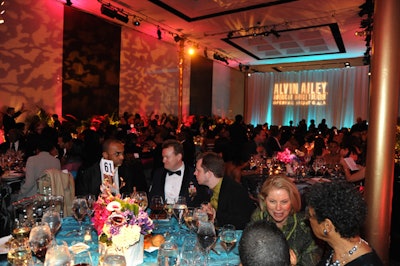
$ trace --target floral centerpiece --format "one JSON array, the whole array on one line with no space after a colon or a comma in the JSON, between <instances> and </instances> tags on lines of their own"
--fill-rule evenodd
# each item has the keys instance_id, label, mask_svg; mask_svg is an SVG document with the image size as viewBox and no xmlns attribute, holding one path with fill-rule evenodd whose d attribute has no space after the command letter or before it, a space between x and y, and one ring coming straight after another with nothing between
<instances>
[{"instance_id":1,"label":"floral centerpiece","mask_svg":"<svg viewBox=\"0 0 400 266\"><path fill-rule=\"evenodd\" d=\"M139 205L132 199L128 197L122 199L120 195L113 195L111 192L111 185L105 181L101 186L101 193L94 205L94 214L92 218L93 225L99 236L99 244L108 247L112 247L119 250L124 253L127 261L127 265L132 265L137 263L128 264L130 258L127 258L126 251L132 247L141 245L142 259L143 261L143 243L144 235L151 233L154 227L153 222L149 217L146 211L139 207Z\"/></svg>"},{"instance_id":2,"label":"floral centerpiece","mask_svg":"<svg viewBox=\"0 0 400 266\"><path fill-rule=\"evenodd\" d=\"M291 153L291 152L287 147L285 150L281 152L277 152L277 154L276 159L281 162L287 164L293 162L297 157L296 155Z\"/></svg>"}]
</instances>

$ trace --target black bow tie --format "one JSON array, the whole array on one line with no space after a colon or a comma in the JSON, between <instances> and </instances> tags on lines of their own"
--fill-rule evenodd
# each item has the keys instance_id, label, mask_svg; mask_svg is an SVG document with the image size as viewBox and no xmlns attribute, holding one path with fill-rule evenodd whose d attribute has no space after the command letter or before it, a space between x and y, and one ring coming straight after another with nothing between
<instances>
[{"instance_id":1,"label":"black bow tie","mask_svg":"<svg viewBox=\"0 0 400 266\"><path fill-rule=\"evenodd\" d=\"M174 174L178 175L179 177L181 174L181 170L177 170L179 171L167 171L170 176Z\"/></svg>"}]
</instances>

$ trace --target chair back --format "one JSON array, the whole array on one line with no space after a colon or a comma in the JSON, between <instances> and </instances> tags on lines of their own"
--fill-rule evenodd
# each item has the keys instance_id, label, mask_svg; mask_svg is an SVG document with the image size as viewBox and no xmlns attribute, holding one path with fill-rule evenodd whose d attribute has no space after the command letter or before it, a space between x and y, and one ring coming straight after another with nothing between
<instances>
[{"instance_id":1,"label":"chair back","mask_svg":"<svg viewBox=\"0 0 400 266\"><path fill-rule=\"evenodd\" d=\"M39 191L44 193L41 195L63 196L63 213L66 217L72 215L72 211L71 206L72 206L72 202L75 196L75 186L74 179L71 173L67 171L57 170L59 169L47 169L44 173L44 177L41 178L41 182L37 183L42 186L42 190L38 187Z\"/></svg>"}]
</instances>

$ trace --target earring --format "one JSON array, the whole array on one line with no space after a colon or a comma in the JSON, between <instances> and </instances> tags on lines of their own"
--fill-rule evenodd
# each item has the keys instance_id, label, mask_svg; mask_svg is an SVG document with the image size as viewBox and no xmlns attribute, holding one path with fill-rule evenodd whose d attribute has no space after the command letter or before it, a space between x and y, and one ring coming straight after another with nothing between
<instances>
[{"instance_id":1,"label":"earring","mask_svg":"<svg viewBox=\"0 0 400 266\"><path fill-rule=\"evenodd\" d=\"M328 234L328 233L327 229L325 229L324 228L323 233L326 237Z\"/></svg>"}]
</instances>

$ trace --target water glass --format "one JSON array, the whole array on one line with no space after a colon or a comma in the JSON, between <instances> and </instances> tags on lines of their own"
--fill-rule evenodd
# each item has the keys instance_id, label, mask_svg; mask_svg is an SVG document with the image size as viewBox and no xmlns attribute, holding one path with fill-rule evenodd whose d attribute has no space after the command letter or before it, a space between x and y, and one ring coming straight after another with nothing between
<instances>
[{"instance_id":1,"label":"water glass","mask_svg":"<svg viewBox=\"0 0 400 266\"><path fill-rule=\"evenodd\" d=\"M62 241L60 244L54 243L50 245L46 253L45 259L44 266L68 266L72 265L72 257L69 251L68 246L66 242Z\"/></svg>"},{"instance_id":2,"label":"water glass","mask_svg":"<svg viewBox=\"0 0 400 266\"><path fill-rule=\"evenodd\" d=\"M74 266L92 266L93 264L91 253L87 250L81 252L74 254L73 253L73 258Z\"/></svg>"},{"instance_id":3,"label":"water glass","mask_svg":"<svg viewBox=\"0 0 400 266\"><path fill-rule=\"evenodd\" d=\"M186 236L183 242L183 244L181 248L180 257L180 265L183 266L200 265L204 265L204 257L202 252L200 248L197 244L197 239L196 235L191 234L191 235Z\"/></svg>"},{"instance_id":4,"label":"water glass","mask_svg":"<svg viewBox=\"0 0 400 266\"><path fill-rule=\"evenodd\" d=\"M158 260L158 265L169 266L173 266L180 265L179 258L178 246L173 242L171 241L165 241L160 247L158 251L157 262Z\"/></svg>"}]
</instances>

